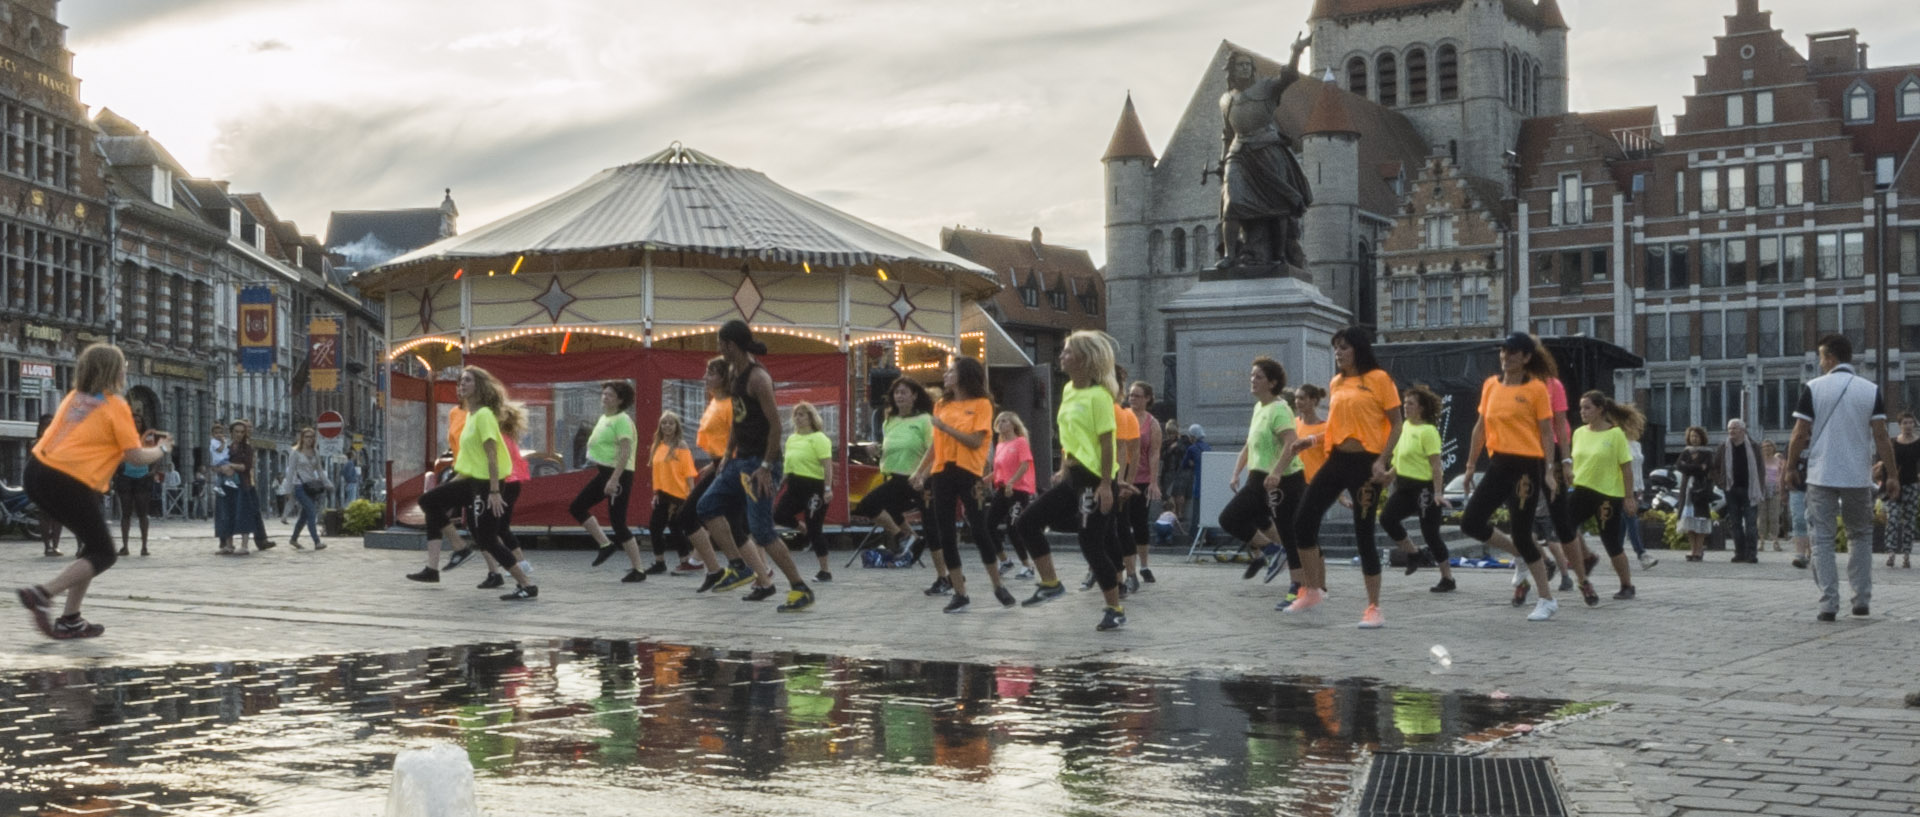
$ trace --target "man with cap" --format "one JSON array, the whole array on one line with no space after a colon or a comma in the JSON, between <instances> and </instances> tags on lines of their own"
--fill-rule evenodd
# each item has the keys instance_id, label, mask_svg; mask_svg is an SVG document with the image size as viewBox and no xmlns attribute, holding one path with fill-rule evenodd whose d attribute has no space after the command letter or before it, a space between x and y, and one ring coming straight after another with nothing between
<instances>
[{"instance_id":1,"label":"man with cap","mask_svg":"<svg viewBox=\"0 0 1920 817\"><path fill-rule=\"evenodd\" d=\"M733 405L733 418L727 450L712 486L697 504L696 514L714 542L723 548L732 541L732 530L726 519L728 508L744 505L751 544L760 546L789 581L791 589L779 612L797 612L811 608L815 597L803 580L787 547L775 533L772 516L774 496L782 475L782 445L772 377L754 356L767 353L767 347L755 339L747 322L732 319L722 326L717 336L730 372L729 392ZM759 601L774 595L775 587L771 575L758 575L755 586L744 600Z\"/></svg>"}]
</instances>

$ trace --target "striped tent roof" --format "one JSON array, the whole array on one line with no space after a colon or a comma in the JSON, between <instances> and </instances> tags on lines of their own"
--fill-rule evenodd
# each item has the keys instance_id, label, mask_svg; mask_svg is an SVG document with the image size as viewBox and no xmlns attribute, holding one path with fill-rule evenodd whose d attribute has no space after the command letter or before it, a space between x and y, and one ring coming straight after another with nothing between
<instances>
[{"instance_id":1,"label":"striped tent roof","mask_svg":"<svg viewBox=\"0 0 1920 817\"><path fill-rule=\"evenodd\" d=\"M354 276L363 289L378 289L390 275L432 262L477 258L553 255L642 248L825 267L916 266L956 276L954 283L971 295L989 294L999 288L991 270L887 230L782 187L758 171L737 168L677 143L639 162L605 170L572 189L498 221L410 252Z\"/></svg>"}]
</instances>

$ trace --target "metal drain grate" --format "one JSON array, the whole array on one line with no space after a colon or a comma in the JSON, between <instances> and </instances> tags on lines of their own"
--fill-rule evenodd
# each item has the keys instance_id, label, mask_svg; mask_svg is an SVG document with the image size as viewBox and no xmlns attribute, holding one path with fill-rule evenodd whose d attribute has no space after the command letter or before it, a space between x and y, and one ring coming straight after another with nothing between
<instances>
[{"instance_id":1,"label":"metal drain grate","mask_svg":"<svg viewBox=\"0 0 1920 817\"><path fill-rule=\"evenodd\" d=\"M1431 754L1375 754L1358 813L1359 817L1566 817L1567 811L1550 767L1544 759L1498 759Z\"/></svg>"}]
</instances>

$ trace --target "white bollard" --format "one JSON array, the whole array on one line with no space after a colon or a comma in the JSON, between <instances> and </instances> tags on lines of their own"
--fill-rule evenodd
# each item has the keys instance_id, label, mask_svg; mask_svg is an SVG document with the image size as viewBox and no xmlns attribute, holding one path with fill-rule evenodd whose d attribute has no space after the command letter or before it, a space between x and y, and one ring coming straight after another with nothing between
<instances>
[{"instance_id":1,"label":"white bollard","mask_svg":"<svg viewBox=\"0 0 1920 817\"><path fill-rule=\"evenodd\" d=\"M479 812L475 803L473 770L465 751L451 744L439 744L426 749L402 751L395 759L392 785L386 809L386 817L479 817Z\"/></svg>"}]
</instances>

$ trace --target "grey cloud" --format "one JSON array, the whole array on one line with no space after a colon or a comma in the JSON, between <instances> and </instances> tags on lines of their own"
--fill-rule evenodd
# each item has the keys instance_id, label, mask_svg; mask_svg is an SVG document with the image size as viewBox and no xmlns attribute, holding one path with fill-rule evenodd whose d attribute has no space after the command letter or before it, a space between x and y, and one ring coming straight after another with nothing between
<instances>
[{"instance_id":1,"label":"grey cloud","mask_svg":"<svg viewBox=\"0 0 1920 817\"><path fill-rule=\"evenodd\" d=\"M258 53L278 51L289 51L293 49L289 44L277 39L268 39L266 40L256 41L249 46L249 51L253 53Z\"/></svg>"}]
</instances>

